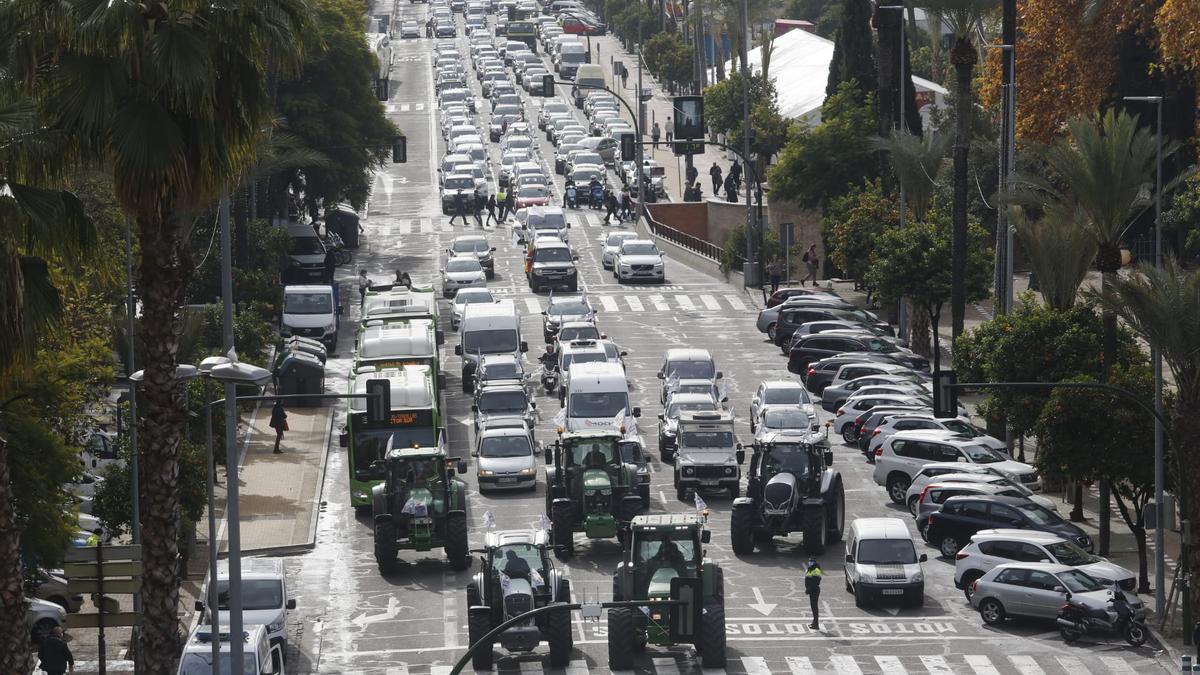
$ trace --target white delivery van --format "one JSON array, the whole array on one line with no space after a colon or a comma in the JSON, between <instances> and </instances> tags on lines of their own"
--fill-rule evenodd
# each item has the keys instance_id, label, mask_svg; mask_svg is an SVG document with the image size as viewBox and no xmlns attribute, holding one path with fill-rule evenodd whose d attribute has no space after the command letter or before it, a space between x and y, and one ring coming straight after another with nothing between
<instances>
[{"instance_id":1,"label":"white delivery van","mask_svg":"<svg viewBox=\"0 0 1200 675\"><path fill-rule=\"evenodd\" d=\"M289 222L286 227L289 235L288 254L288 267L284 281L292 283L318 282L326 279L326 269L325 264L326 250L321 240L312 226L307 224Z\"/></svg>"},{"instance_id":2,"label":"white delivery van","mask_svg":"<svg viewBox=\"0 0 1200 675\"><path fill-rule=\"evenodd\" d=\"M225 675L233 672L230 659L230 636L227 625L220 626L224 631L214 637L208 625L200 625L190 635L180 659L177 675L211 675L216 672ZM265 625L245 625L243 632L243 663L242 672L246 675L285 675L282 647L270 645ZM212 646L214 639L219 642L219 662L214 670L212 660Z\"/></svg>"},{"instance_id":3,"label":"white delivery van","mask_svg":"<svg viewBox=\"0 0 1200 675\"><path fill-rule=\"evenodd\" d=\"M286 285L284 289L283 307L281 321L281 337L286 338L296 336L320 340L331 353L336 348L341 308L336 287L331 285Z\"/></svg>"},{"instance_id":4,"label":"white delivery van","mask_svg":"<svg viewBox=\"0 0 1200 675\"><path fill-rule=\"evenodd\" d=\"M491 354L511 354L519 356L528 349L526 341L522 340L520 321L515 305L511 300L501 300L494 303L471 304L466 306L460 328L461 342L455 346L455 354L462 358L462 388L465 393L473 392L474 372L481 356Z\"/></svg>"},{"instance_id":5,"label":"white delivery van","mask_svg":"<svg viewBox=\"0 0 1200 675\"><path fill-rule=\"evenodd\" d=\"M871 603L896 600L907 606L918 607L924 603L924 580L921 564L927 560L926 554L917 555L910 530L904 521L898 518L858 518L852 522L845 539L845 565L846 587L854 594L856 605L861 608Z\"/></svg>"},{"instance_id":6,"label":"white delivery van","mask_svg":"<svg viewBox=\"0 0 1200 675\"><path fill-rule=\"evenodd\" d=\"M572 88L572 96L576 107L582 108L584 99L589 91L605 90L604 72L601 65L585 63L577 66L574 80L575 84Z\"/></svg>"},{"instance_id":7,"label":"white delivery van","mask_svg":"<svg viewBox=\"0 0 1200 675\"><path fill-rule=\"evenodd\" d=\"M616 430L625 425L627 435L637 434L635 418L640 417L641 409L630 405L627 382L624 369L620 363L604 362L572 363L566 376L566 390L563 400L567 431Z\"/></svg>"},{"instance_id":8,"label":"white delivery van","mask_svg":"<svg viewBox=\"0 0 1200 675\"><path fill-rule=\"evenodd\" d=\"M287 586L282 561L276 558L243 558L242 562L241 575L242 612L244 625L260 625L265 627L270 646L279 646L286 653L288 612L296 607L295 600L288 597ZM218 584L219 626L225 629L229 627L228 595L229 579L228 560L222 560L218 562L217 572ZM210 620L206 603L209 597L209 581L207 578L200 597L196 602L196 609L203 613L201 624L206 626Z\"/></svg>"}]
</instances>

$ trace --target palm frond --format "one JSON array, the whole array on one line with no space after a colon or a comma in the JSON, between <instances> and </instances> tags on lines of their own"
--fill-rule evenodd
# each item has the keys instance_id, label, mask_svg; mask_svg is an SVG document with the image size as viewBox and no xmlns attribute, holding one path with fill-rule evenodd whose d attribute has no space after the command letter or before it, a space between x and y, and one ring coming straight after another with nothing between
<instances>
[{"instance_id":1,"label":"palm frond","mask_svg":"<svg viewBox=\"0 0 1200 675\"><path fill-rule=\"evenodd\" d=\"M994 9L999 6L999 0L914 0L917 6L940 16L943 24L959 39L968 38L974 34L983 17Z\"/></svg>"},{"instance_id":2,"label":"palm frond","mask_svg":"<svg viewBox=\"0 0 1200 675\"><path fill-rule=\"evenodd\" d=\"M1023 209L1016 207L1010 209L1017 236L1028 257L1038 280L1039 291L1047 305L1057 310L1064 311L1070 308L1078 297L1079 289L1096 255L1097 243L1079 222L1087 216L1080 210L1061 203L1051 205L1041 219L1031 221L1025 218Z\"/></svg>"},{"instance_id":3,"label":"palm frond","mask_svg":"<svg viewBox=\"0 0 1200 675\"><path fill-rule=\"evenodd\" d=\"M891 159L893 170L904 189L907 201L918 220L923 220L930 206L933 195L938 185L944 158L953 142L952 134L939 131L932 131L920 137L904 131L898 133L894 131L886 138L873 138L872 145L877 149L887 151Z\"/></svg>"}]
</instances>

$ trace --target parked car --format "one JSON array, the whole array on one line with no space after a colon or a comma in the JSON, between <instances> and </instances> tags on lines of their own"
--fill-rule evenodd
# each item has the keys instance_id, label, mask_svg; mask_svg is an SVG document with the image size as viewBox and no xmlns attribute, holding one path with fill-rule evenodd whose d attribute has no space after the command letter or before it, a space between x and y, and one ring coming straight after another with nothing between
<instances>
[{"instance_id":1,"label":"parked car","mask_svg":"<svg viewBox=\"0 0 1200 675\"><path fill-rule=\"evenodd\" d=\"M1138 580L1134 572L1084 550L1069 539L1053 533L1013 529L990 529L977 532L966 546L955 555L955 587L963 591L969 601L973 593L974 582L999 565L1013 563L1046 562L1069 566L1080 570L1106 585L1115 584L1124 591L1133 594Z\"/></svg>"},{"instance_id":2,"label":"parked car","mask_svg":"<svg viewBox=\"0 0 1200 675\"><path fill-rule=\"evenodd\" d=\"M1069 566L1050 563L1031 562L1003 564L994 568L974 583L971 605L980 612L981 619L988 625L999 625L1012 616L1051 620L1056 619L1069 591L1072 601L1098 612L1106 612L1109 602L1109 587L1081 570ZM1142 601L1135 596L1126 595L1132 609L1139 612L1142 608Z\"/></svg>"},{"instance_id":3,"label":"parked car","mask_svg":"<svg viewBox=\"0 0 1200 675\"><path fill-rule=\"evenodd\" d=\"M897 432L877 449L874 473L874 479L877 484L886 487L889 496L895 504L905 504L905 495L914 475L926 464L934 462L956 462L987 465L1036 492L1041 490L1040 478L1035 468L1027 464L1014 461L970 439L965 439L946 432L914 431Z\"/></svg>"},{"instance_id":4,"label":"parked car","mask_svg":"<svg viewBox=\"0 0 1200 675\"><path fill-rule=\"evenodd\" d=\"M917 516L922 493L928 485L942 482L987 484L1015 489L1019 496L1025 497L1053 511L1058 512L1057 505L1053 499L1034 493L1024 486L1001 473L992 469L986 465L978 465L959 462L952 463L946 462L926 466L914 477L905 497L905 501L911 514ZM950 467L948 471L937 470L927 473L929 466Z\"/></svg>"},{"instance_id":5,"label":"parked car","mask_svg":"<svg viewBox=\"0 0 1200 675\"><path fill-rule=\"evenodd\" d=\"M1082 529L1042 506L1024 498L992 496L962 496L948 498L939 511L930 514L928 525L923 533L929 543L938 548L943 556L951 559L980 530L1000 528L1013 528L1051 532L1070 539L1082 548L1090 552L1094 549L1094 542Z\"/></svg>"},{"instance_id":6,"label":"parked car","mask_svg":"<svg viewBox=\"0 0 1200 675\"><path fill-rule=\"evenodd\" d=\"M887 354L896 362L916 370L927 372L930 368L928 359L896 345L886 339L866 334L851 334L827 332L818 334L801 336L790 348L787 369L794 374L806 371L810 363L826 357L849 352L871 352Z\"/></svg>"}]
</instances>

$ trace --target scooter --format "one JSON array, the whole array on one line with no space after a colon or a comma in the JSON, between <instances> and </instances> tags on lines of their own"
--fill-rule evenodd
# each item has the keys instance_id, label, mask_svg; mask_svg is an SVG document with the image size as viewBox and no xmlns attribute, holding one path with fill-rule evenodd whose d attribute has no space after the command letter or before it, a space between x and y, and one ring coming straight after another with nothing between
<instances>
[{"instance_id":1,"label":"scooter","mask_svg":"<svg viewBox=\"0 0 1200 675\"><path fill-rule=\"evenodd\" d=\"M1085 635L1119 636L1134 647L1144 645L1147 639L1148 631L1145 622L1144 610L1131 608L1120 588L1109 592L1109 610L1095 610L1072 600L1072 596L1069 592L1056 620L1062 638L1067 642L1073 642Z\"/></svg>"},{"instance_id":2,"label":"scooter","mask_svg":"<svg viewBox=\"0 0 1200 675\"><path fill-rule=\"evenodd\" d=\"M557 369L551 367L543 366L541 377L541 383L546 392L550 392L557 388L559 379L559 373Z\"/></svg>"},{"instance_id":3,"label":"scooter","mask_svg":"<svg viewBox=\"0 0 1200 675\"><path fill-rule=\"evenodd\" d=\"M565 192L565 196L567 208L572 209L577 209L577 190L575 186L569 186Z\"/></svg>"},{"instance_id":4,"label":"scooter","mask_svg":"<svg viewBox=\"0 0 1200 675\"><path fill-rule=\"evenodd\" d=\"M604 188L601 186L595 186L591 188L590 195L590 207L593 209L598 209L602 208L603 202Z\"/></svg>"}]
</instances>

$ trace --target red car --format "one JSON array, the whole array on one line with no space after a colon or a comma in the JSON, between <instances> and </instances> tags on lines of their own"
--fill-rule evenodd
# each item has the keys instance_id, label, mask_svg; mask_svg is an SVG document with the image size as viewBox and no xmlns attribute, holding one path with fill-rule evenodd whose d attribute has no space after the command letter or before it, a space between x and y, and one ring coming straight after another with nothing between
<instances>
[{"instance_id":1,"label":"red car","mask_svg":"<svg viewBox=\"0 0 1200 675\"><path fill-rule=\"evenodd\" d=\"M533 206L545 206L550 204L550 193L547 187L539 184L531 184L520 187L515 196L515 205L518 209Z\"/></svg>"},{"instance_id":2,"label":"red car","mask_svg":"<svg viewBox=\"0 0 1200 675\"><path fill-rule=\"evenodd\" d=\"M602 24L597 24L581 21L580 19L570 16L562 16L559 22L563 32L567 34L584 35L594 35L601 36L605 34L607 28Z\"/></svg>"}]
</instances>

